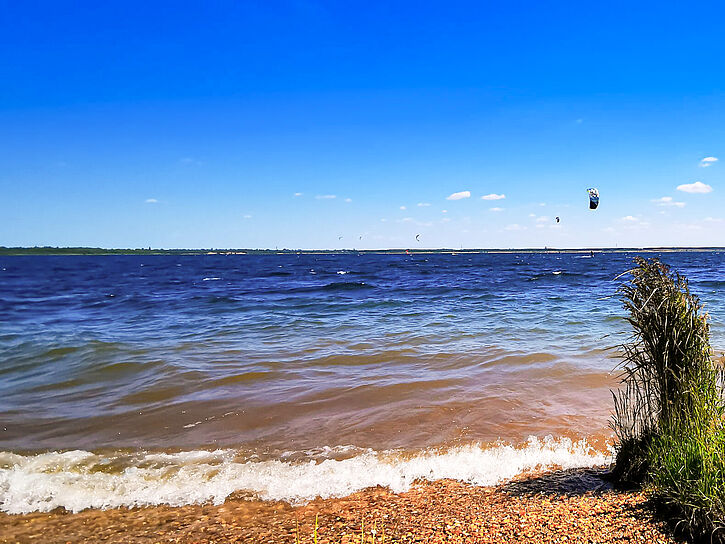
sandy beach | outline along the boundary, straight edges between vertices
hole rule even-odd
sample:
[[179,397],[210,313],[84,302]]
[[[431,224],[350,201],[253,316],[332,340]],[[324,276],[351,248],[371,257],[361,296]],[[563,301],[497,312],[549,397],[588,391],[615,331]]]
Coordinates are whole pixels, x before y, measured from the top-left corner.
[[318,543],[448,542],[452,543],[545,542],[601,543],[608,542],[675,542],[662,522],[653,518],[643,493],[613,490],[608,481],[606,468],[557,471],[535,475],[495,487],[478,487],[450,480],[416,484],[407,492],[395,494],[382,487],[368,489],[343,498],[318,500],[299,507],[280,502],[261,502],[234,495],[221,505],[165,506],[126,509],[88,510],[76,514],[59,511],[21,515],[0,514],[0,543],[71,543],[82,542],[125,543],[214,543],[233,542],[256,543],[314,543],[316,518]]

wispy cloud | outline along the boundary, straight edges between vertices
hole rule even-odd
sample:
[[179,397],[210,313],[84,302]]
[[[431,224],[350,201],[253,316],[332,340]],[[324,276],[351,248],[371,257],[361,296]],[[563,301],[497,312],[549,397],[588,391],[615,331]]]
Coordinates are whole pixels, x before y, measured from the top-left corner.
[[493,207],[489,209],[489,211],[494,212],[499,212],[503,211],[503,208],[497,207]]
[[297,192],[292,196],[296,197],[300,197],[304,194],[301,192]]
[[506,198],[505,194],[498,194],[493,193],[482,196],[481,199],[486,200],[499,200],[504,199]]
[[184,157],[179,160],[180,164],[191,165],[200,165],[203,163],[202,162],[194,158],[190,157]]
[[471,194],[470,191],[459,191],[461,192],[457,192],[453,193],[447,197],[445,198],[448,200],[459,200],[463,199],[470,198]]
[[407,210],[407,207],[405,206],[400,206],[400,208],[398,209],[403,210]]
[[349,198],[345,198],[344,202],[349,203],[353,202],[352,201],[352,199],[348,197]]
[[711,157],[706,157],[702,159],[701,160],[699,166],[704,168],[712,165],[718,161],[718,157],[709,156]]
[[422,222],[415,219],[411,217],[407,217],[400,219],[396,220],[396,222],[401,223],[411,224],[422,227],[429,227],[433,226],[433,222]]
[[704,194],[712,192],[713,189],[710,185],[697,181],[690,184],[684,184],[677,186],[677,190],[688,193],[693,193]]
[[421,202],[416,205],[419,207],[428,207],[432,204],[428,203]]
[[651,201],[659,206],[670,207],[677,207],[681,208],[685,206],[685,202],[673,201],[673,197],[666,196],[659,198]]
[[440,212],[442,213],[448,213],[448,210],[445,209]]
[[642,221],[639,217],[628,215],[619,219],[619,222],[622,224],[623,228],[630,229],[646,229],[650,227],[650,222]]
[[336,195],[316,195],[315,198],[321,200],[335,199],[337,198]]
[[246,214],[242,217],[245,219],[251,219],[253,216],[249,214]]
[[154,198],[149,198],[145,200],[145,203],[149,204],[153,204],[158,203],[158,200]]
[[518,224],[510,224],[506,226],[505,225],[504,230],[511,231],[517,231],[526,230],[526,227],[524,227]]

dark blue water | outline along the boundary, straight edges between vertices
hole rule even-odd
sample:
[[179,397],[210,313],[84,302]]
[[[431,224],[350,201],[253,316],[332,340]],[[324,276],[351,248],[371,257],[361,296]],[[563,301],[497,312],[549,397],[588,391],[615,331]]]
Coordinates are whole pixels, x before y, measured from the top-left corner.
[[[12,452],[79,449],[112,452],[99,466],[146,466],[122,451],[198,452],[230,447],[247,484],[237,484],[265,495],[249,460],[290,461],[297,459],[357,455],[361,452],[413,451],[503,440],[518,445],[531,436],[606,439],[611,387],[615,386],[616,346],[630,334],[616,292],[617,276],[632,266],[633,253],[474,254],[476,253],[399,255],[273,255],[0,257],[0,448],[9,458],[0,463],[0,491],[22,511],[50,502],[18,491],[17,482],[33,481],[24,469],[46,457],[19,457]],[[711,315],[714,347],[725,347],[725,252],[677,252],[658,255],[688,278]],[[191,501],[201,480],[179,486],[177,502]],[[81,455],[69,462],[75,474],[91,453]],[[372,484],[388,481],[376,472],[363,470]],[[335,490],[355,488],[348,476]],[[120,492],[112,486],[98,496],[111,497]],[[49,494],[57,496],[56,483],[48,483]],[[461,466],[458,456],[449,466]]]

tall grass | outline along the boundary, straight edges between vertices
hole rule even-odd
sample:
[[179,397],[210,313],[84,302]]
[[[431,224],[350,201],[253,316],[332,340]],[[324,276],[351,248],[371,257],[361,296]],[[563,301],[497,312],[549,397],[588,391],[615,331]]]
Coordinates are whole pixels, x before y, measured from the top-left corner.
[[713,362],[709,338],[708,318],[699,299],[690,292],[687,280],[657,260],[636,258],[636,268],[629,271],[630,279],[619,288],[634,333],[629,342],[623,345],[621,388],[614,393],[614,415],[612,424],[617,440],[617,456],[613,474],[622,483],[643,484],[683,531],[693,537],[721,538],[720,531],[725,524],[725,408],[722,395],[721,372]]

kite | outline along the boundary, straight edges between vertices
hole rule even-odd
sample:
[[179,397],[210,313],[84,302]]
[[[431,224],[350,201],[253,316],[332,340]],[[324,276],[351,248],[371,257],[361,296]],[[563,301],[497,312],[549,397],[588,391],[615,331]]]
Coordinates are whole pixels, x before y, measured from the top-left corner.
[[599,193],[598,189],[594,188],[587,189],[589,196],[589,208],[593,210],[598,208],[599,201]]

